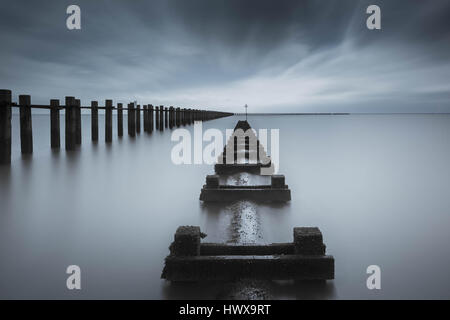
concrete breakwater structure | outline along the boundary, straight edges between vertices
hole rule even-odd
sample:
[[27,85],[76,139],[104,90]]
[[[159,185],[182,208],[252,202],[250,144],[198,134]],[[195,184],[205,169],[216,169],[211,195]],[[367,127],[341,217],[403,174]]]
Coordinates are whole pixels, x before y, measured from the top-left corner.
[[[170,253],[165,260],[165,264],[161,278],[177,282],[204,281],[276,280],[317,280],[321,282],[334,279],[334,260],[333,256],[326,255],[326,248],[321,231],[316,227],[296,227],[293,231],[293,243],[258,244],[254,243],[202,243],[201,238],[207,237],[198,226],[180,226],[176,231],[173,242],[170,246]],[[215,167],[216,174],[206,176],[206,183],[201,190],[200,199],[206,203],[211,202],[235,203],[241,201],[270,202],[287,202],[291,200],[291,194],[283,175],[270,175],[271,185],[223,185],[219,183],[222,175],[228,175],[237,172],[251,172],[258,173],[262,165],[273,169],[269,156],[265,152],[263,147],[252,133],[251,127],[247,121],[239,121],[235,128],[234,132],[245,130],[248,137],[243,144],[238,141],[243,137],[238,137],[233,134],[228,141],[223,153],[218,157]],[[240,159],[239,155],[244,155],[244,159]],[[249,215],[244,217],[249,220]]]
[[98,101],[91,101],[90,106],[82,106],[80,100],[73,97],[66,97],[63,105],[58,99],[51,99],[49,105],[41,105],[31,104],[31,95],[20,95],[18,103],[12,102],[12,90],[0,90],[0,165],[7,165],[11,163],[11,124],[12,108],[18,108],[20,113],[20,138],[22,154],[33,154],[32,109],[44,109],[49,110],[51,139],[50,144],[52,149],[61,149],[60,120],[60,111],[65,110],[65,147],[66,151],[76,150],[77,145],[81,145],[82,141],[81,111],[85,109],[91,111],[91,133],[92,141],[98,141],[98,110],[104,110],[105,118],[105,143],[111,143],[113,135],[113,111],[117,111],[117,137],[123,137],[123,111],[127,111],[128,121],[128,133],[130,137],[134,137],[141,132],[141,117],[144,123],[143,131],[150,134],[155,130],[164,131],[164,129],[190,125],[197,121],[205,121],[234,115],[230,113],[195,109],[169,107],[148,105],[141,106],[130,102],[126,109],[121,102],[117,106],[113,106],[113,100],[107,99],[104,106],[99,106]]
[[214,167],[216,174],[229,174],[239,172],[261,173],[261,169],[264,168],[266,174],[273,174],[273,168],[271,160],[267,153],[247,121],[238,121],[234,129],[225,146],[221,155],[219,155],[217,162]]
[[[285,179],[284,175],[273,175],[274,168],[269,157],[247,121],[239,121],[235,127],[233,133],[228,140],[223,152],[219,157],[215,166],[216,175],[207,175],[206,182],[201,191],[200,200],[208,202],[233,201],[243,199],[262,201],[287,202],[291,200],[291,194],[289,188],[285,183]],[[254,185],[246,186],[224,185],[220,184],[219,174],[227,174],[245,171],[260,174],[262,169],[266,169],[265,175],[271,175],[271,184],[265,185]]]
[[325,254],[325,246],[322,239],[322,234],[318,228],[293,228],[294,241],[290,243],[277,243],[266,245],[242,245],[207,243],[201,243],[201,238],[207,236],[196,226],[182,226],[177,229],[173,242],[170,247],[170,255],[166,258],[162,278],[173,281],[231,281],[243,279],[269,280],[329,280],[334,279],[334,258]]

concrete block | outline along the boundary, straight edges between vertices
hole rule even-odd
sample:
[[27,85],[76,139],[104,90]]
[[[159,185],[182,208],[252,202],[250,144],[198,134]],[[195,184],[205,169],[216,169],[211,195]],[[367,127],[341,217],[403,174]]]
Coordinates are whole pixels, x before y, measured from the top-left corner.
[[217,175],[207,175],[206,180],[206,187],[209,188],[218,188],[219,186],[219,176]]
[[285,176],[283,175],[272,175],[271,178],[271,182],[272,188],[281,188],[285,187]]
[[171,255],[180,256],[196,256],[200,255],[200,239],[205,236],[200,232],[200,227],[196,226],[180,226],[177,230],[174,237],[174,242],[171,244],[170,249]]
[[326,247],[323,243],[323,239],[321,231],[316,227],[296,227],[293,232],[294,238],[295,254],[312,255],[324,255]]
[[182,257],[170,256],[166,258],[162,278],[173,281],[232,281],[242,279],[275,280],[329,280],[334,279],[334,258],[331,256],[305,256],[301,255],[257,256],[196,256]]

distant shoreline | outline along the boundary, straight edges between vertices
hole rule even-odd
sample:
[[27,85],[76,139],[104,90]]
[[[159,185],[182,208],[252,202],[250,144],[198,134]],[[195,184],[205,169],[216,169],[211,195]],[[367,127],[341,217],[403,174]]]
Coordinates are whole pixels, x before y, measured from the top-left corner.
[[[355,113],[350,113],[248,113],[248,116],[281,116],[290,115],[299,116],[297,115],[304,116],[331,116],[329,115],[337,116],[360,115],[450,115],[450,112],[447,113],[443,112],[430,113],[422,112],[414,112],[382,113]],[[48,115],[48,112],[40,111],[35,111],[32,115]],[[245,113],[234,113],[233,116],[245,116]],[[12,115],[19,115],[19,110],[13,110]],[[90,113],[86,112],[82,112],[82,115],[90,115]],[[99,115],[103,115],[103,113],[99,113]]]
[[[450,115],[450,113],[440,112],[432,113],[434,112],[425,113],[427,112],[407,112],[387,113],[389,112],[381,113],[372,113],[374,112],[366,113],[353,113],[355,112],[347,113],[333,113],[329,112],[331,113],[248,113],[248,116],[252,116],[256,115],[261,116],[286,115]],[[245,116],[245,113],[234,113],[234,115],[243,116]]]

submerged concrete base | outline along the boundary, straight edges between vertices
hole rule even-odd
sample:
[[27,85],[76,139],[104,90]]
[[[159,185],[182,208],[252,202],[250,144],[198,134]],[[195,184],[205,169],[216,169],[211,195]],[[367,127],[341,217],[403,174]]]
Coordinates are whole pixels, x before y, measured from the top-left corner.
[[226,202],[246,199],[247,200],[253,200],[263,202],[286,202],[291,200],[291,194],[289,188],[282,188],[276,189],[269,186],[266,188],[261,188],[264,186],[238,186],[234,187],[226,186],[221,186],[214,189],[210,188],[203,188],[200,195],[200,200],[207,202],[219,202],[223,201]]
[[276,243],[264,245],[248,244],[201,243],[199,239],[205,236],[198,227],[186,226],[177,229],[173,242],[170,247],[171,253],[165,260],[165,264],[161,278],[172,281],[231,281],[241,279],[268,280],[319,280],[323,281],[334,279],[334,258],[325,254],[325,246],[322,240],[322,235],[319,229],[315,227],[294,228],[294,243]]
[[198,256],[184,257],[168,256],[165,261],[165,266],[163,271],[162,278],[172,281],[230,281],[240,279],[301,280],[329,280],[334,279],[334,258],[330,256],[277,255],[267,256],[255,256]]

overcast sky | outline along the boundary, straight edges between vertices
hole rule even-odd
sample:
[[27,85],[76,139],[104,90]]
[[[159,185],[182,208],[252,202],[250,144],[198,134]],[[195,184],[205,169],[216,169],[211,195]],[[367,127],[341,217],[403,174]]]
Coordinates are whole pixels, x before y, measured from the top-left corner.
[[[319,1],[247,0],[117,0],[47,1],[0,0],[0,87],[13,90],[15,101],[18,94],[31,94],[33,103],[48,103],[49,99],[75,95],[86,105],[91,100],[113,99],[115,103],[137,100],[142,104],[158,104],[242,112],[246,102],[252,112],[450,112],[450,0],[368,1],[323,0]],[[382,30],[367,30],[366,25],[366,8],[371,4],[380,5],[382,13]],[[71,31],[66,28],[66,7],[74,3],[81,7],[81,30]]]

